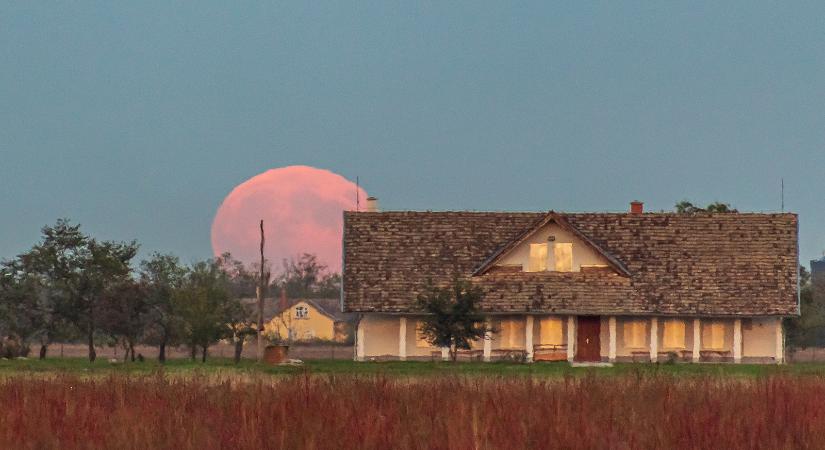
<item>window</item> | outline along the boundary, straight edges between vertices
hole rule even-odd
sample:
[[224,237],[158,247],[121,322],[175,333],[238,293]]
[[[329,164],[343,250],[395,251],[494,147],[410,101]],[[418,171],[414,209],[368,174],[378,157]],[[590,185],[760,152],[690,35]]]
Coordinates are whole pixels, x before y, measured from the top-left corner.
[[568,272],[572,271],[572,243],[554,243],[554,249],[555,271],[562,272]]
[[298,319],[304,319],[308,318],[308,308],[305,306],[297,306],[295,309],[295,318]]
[[623,341],[626,348],[645,348],[646,321],[640,320],[630,320],[623,323]]
[[530,250],[528,270],[530,272],[547,271],[548,244],[544,243],[540,243],[538,244],[530,244]]
[[416,343],[416,347],[421,348],[427,348],[431,347],[431,346],[427,339],[422,331],[423,321],[417,321],[415,331]]
[[513,319],[504,319],[500,321],[501,345],[502,348],[519,348],[518,344],[519,340],[517,335],[518,329],[517,331],[518,323]]
[[723,350],[725,347],[725,326],[724,322],[718,321],[712,321],[714,322],[704,324],[702,336],[702,347],[711,350]]
[[562,319],[559,317],[543,317],[540,322],[540,342],[544,345],[563,345],[563,336]]
[[663,344],[663,348],[676,349],[681,349],[685,348],[685,322],[677,319],[672,319],[664,321]]

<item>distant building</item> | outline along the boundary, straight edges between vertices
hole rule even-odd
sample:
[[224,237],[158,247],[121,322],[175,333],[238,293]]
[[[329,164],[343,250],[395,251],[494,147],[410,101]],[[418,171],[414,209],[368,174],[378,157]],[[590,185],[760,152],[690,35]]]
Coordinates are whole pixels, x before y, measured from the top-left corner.
[[284,298],[285,305],[278,305],[271,315],[266,315],[271,318],[265,323],[265,333],[276,336],[285,341],[311,341],[315,340],[332,341],[343,343],[349,341],[352,335],[352,324],[355,314],[341,312],[340,299],[292,299],[287,302]]
[[821,277],[825,277],[825,255],[819,259],[811,261],[811,280],[818,279]]

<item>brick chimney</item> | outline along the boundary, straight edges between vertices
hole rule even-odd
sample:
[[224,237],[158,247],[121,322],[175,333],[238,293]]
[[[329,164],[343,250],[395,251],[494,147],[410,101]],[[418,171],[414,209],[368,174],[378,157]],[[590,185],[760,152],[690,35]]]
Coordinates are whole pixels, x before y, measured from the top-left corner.
[[642,214],[643,212],[643,202],[639,201],[632,201],[630,204],[630,213],[633,214]]
[[377,212],[379,211],[378,200],[376,197],[367,197],[366,211],[369,212]]

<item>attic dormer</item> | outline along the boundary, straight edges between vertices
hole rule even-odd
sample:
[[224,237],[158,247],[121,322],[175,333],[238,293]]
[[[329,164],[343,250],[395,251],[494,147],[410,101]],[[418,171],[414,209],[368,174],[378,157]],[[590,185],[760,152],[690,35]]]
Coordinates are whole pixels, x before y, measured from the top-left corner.
[[559,227],[555,222],[541,227],[503,256],[495,265],[502,267],[519,267],[524,272],[542,272],[546,271],[561,272],[578,272],[585,268],[605,268],[609,267],[608,261],[572,233]]
[[630,273],[622,263],[594,242],[569,222],[563,215],[550,211],[544,218],[526,230],[522,234],[499,249],[493,254],[474,271],[473,276],[483,275],[493,268],[503,269],[507,272],[519,271],[536,273],[545,272],[580,272],[584,270],[610,270],[620,275],[629,277]]

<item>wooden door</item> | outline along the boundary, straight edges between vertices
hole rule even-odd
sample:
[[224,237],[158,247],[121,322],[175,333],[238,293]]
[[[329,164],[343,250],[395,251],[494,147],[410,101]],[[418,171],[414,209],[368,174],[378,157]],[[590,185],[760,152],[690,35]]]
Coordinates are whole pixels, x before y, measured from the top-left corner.
[[579,316],[577,322],[576,361],[601,361],[600,352],[600,328],[601,320],[599,316]]

